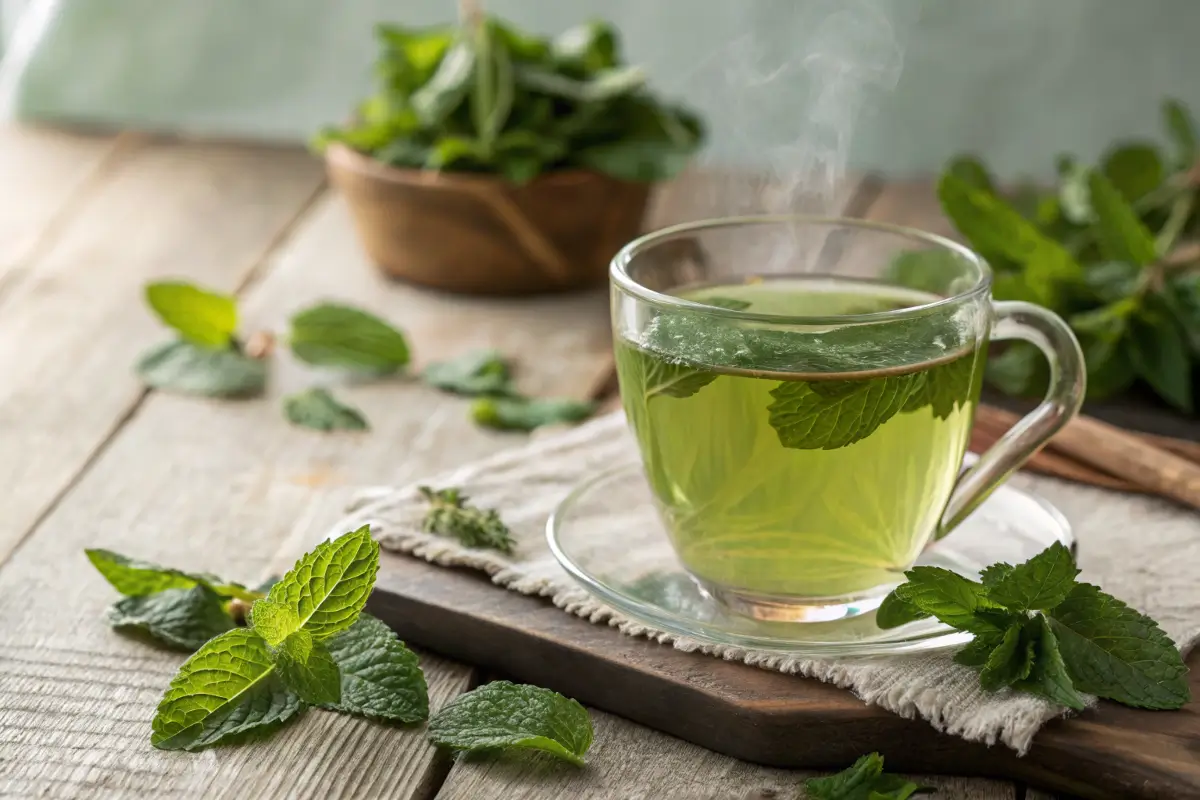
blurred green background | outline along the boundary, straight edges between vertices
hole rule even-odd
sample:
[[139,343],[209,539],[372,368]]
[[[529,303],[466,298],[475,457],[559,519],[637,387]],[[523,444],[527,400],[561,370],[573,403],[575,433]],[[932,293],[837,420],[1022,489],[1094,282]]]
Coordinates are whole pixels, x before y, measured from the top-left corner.
[[[631,59],[644,64],[661,90],[697,105],[710,122],[709,161],[776,166],[835,164],[845,156],[853,168],[874,168],[901,175],[934,172],[955,152],[979,152],[1000,176],[1050,176],[1055,154],[1065,150],[1093,159],[1115,138],[1158,136],[1158,105],[1163,96],[1177,96],[1200,112],[1199,0],[652,0],[492,0],[487,9],[534,29],[552,33],[594,15],[611,19],[622,29]],[[0,70],[0,104],[17,116],[232,137],[302,140],[319,125],[340,119],[368,85],[374,50],[372,24],[383,19],[420,25],[452,19],[457,11],[449,0],[0,0],[6,55]]]

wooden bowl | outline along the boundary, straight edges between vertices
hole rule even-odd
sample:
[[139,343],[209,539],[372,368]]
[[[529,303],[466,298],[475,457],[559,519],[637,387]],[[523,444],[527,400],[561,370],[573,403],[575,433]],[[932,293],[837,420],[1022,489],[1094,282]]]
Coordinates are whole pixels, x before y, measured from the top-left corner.
[[650,188],[649,184],[625,182],[597,173],[579,170],[547,173],[520,187],[494,175],[401,169],[387,166],[345,146],[334,144],[326,150],[327,173],[346,199],[359,237],[369,257],[388,275],[415,283],[459,293],[511,295],[551,292],[597,285],[606,281],[608,262],[618,250],[639,234]]

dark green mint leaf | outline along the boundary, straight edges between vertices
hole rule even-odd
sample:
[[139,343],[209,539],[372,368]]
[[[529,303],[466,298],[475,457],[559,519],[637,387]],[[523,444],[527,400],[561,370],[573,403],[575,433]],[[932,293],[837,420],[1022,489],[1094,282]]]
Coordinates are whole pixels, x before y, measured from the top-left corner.
[[608,23],[597,21],[592,21],[567,30],[555,38],[551,44],[551,52],[555,61],[561,65],[574,68],[585,74],[590,74],[616,66],[619,60],[619,45],[616,32]]
[[1193,410],[1191,360],[1184,335],[1175,320],[1165,314],[1147,312],[1131,318],[1129,336],[1124,340],[1129,350],[1130,360],[1138,373],[1161,397],[1177,409],[1189,413]]
[[1141,221],[1127,199],[1120,193],[1103,173],[1093,172],[1088,177],[1091,200],[1096,217],[1093,228],[1104,256],[1112,260],[1125,261],[1144,266],[1154,261],[1157,256],[1154,237]]
[[227,349],[237,328],[237,311],[235,299],[231,296],[207,291],[186,282],[165,281],[149,284],[146,288],[147,302],[164,323],[177,331],[184,340],[202,347],[218,349]]
[[1174,162],[1177,169],[1186,169],[1191,167],[1200,155],[1197,144],[1196,126],[1187,108],[1177,100],[1171,99],[1164,102],[1163,113],[1166,127],[1176,151]]
[[428,383],[442,390],[468,396],[493,395],[506,395],[512,393],[512,377],[509,363],[498,350],[474,350],[452,360],[433,363],[426,367],[422,374],[423,379]]
[[437,490],[422,486],[417,489],[430,504],[430,508],[423,521],[423,531],[456,538],[465,546],[493,548],[510,555],[516,545],[511,533],[494,509],[483,509],[467,504],[468,498],[457,487]]
[[1043,394],[1049,375],[1048,364],[1043,354],[1032,343],[1018,342],[1006,343],[1003,353],[987,359],[985,373],[988,381],[1004,393],[1017,396],[1034,396]]
[[119,593],[129,596],[141,596],[176,588],[189,588],[198,584],[206,587],[222,598],[234,597],[249,601],[261,598],[262,594],[236,583],[224,581],[216,576],[199,573],[189,573],[126,557],[111,551],[102,549],[86,549],[85,553],[91,562]]
[[1014,570],[1013,566],[1004,562],[998,562],[984,568],[981,572],[981,581],[984,586],[989,588],[995,585],[1009,575]]
[[988,598],[1012,610],[1019,611],[1052,609],[1064,600],[1075,585],[1075,578],[1079,572],[1068,549],[1058,541],[1028,561],[1009,569],[1008,573],[987,587]]
[[906,412],[915,411],[930,405],[934,416],[940,419],[946,419],[972,397],[978,353],[972,352],[923,371],[917,375],[917,381],[902,410]]
[[136,365],[136,372],[146,386],[168,392],[215,397],[247,397],[261,394],[266,385],[267,371],[263,361],[250,358],[233,349],[216,350],[179,340],[156,347],[144,355]]
[[290,346],[297,358],[312,365],[387,373],[396,371],[408,363],[410,356],[408,345],[403,334],[378,317],[358,309],[334,303],[323,303],[298,313],[291,320]]
[[340,670],[341,680],[341,699],[325,707],[374,719],[403,723],[416,723],[426,719],[429,712],[427,686],[417,656],[404,645],[387,625],[364,612],[351,627],[326,640],[325,644]]
[[418,118],[425,126],[440,127],[462,102],[470,90],[477,65],[475,50],[470,41],[465,38],[447,49],[436,70],[424,85],[412,94],[409,101]]
[[1176,646],[1154,621],[1090,584],[1078,584],[1061,604],[1050,611],[1050,624],[1067,671],[1076,689],[1137,707],[1159,709],[1179,708],[1190,700],[1187,670]]
[[528,431],[547,425],[579,422],[591,416],[596,406],[592,402],[558,398],[480,397],[471,406],[472,419],[481,425],[502,430]]
[[988,171],[981,161],[977,157],[963,155],[953,159],[946,168],[948,172],[960,180],[974,188],[995,194],[995,188],[994,183]]
[[1039,614],[1030,618],[1025,624],[1023,638],[1034,648],[1035,656],[1029,675],[1013,684],[1013,688],[1041,696],[1072,709],[1081,711],[1085,706],[1085,700],[1074,687],[1068,675],[1055,637],[1045,617]]
[[902,598],[894,591],[886,596],[876,612],[876,625],[882,629],[890,629],[931,616],[931,614]]
[[1118,394],[1128,389],[1138,375],[1130,357],[1129,350],[1122,340],[1103,337],[1080,331],[1077,335],[1084,355],[1087,378],[1086,395],[1088,399],[1101,399]]
[[1200,275],[1190,274],[1175,275],[1168,279],[1162,294],[1163,299],[1181,329],[1185,331],[1188,340],[1190,351],[1193,356],[1200,356]]
[[[351,626],[362,609],[374,585],[379,560],[379,546],[371,537],[369,525],[322,543],[305,555],[271,588],[266,600],[257,602],[251,609],[252,626],[274,647],[297,630],[303,629],[317,642]],[[259,604],[272,611],[260,617]]]
[[984,635],[1004,633],[1014,615],[987,599],[985,587],[949,570],[937,567],[919,566],[904,573],[909,581],[894,590],[899,597],[954,628]]
[[1165,172],[1161,157],[1154,146],[1142,144],[1132,144],[1119,147],[1111,151],[1104,159],[1102,169],[1103,174],[1116,190],[1130,203],[1136,202],[1161,185],[1164,179]]
[[594,736],[588,712],[577,702],[547,689],[501,681],[496,681],[459,696],[433,715],[428,724],[429,737],[434,743],[459,751],[467,751],[524,748],[544,751],[581,767]]
[[271,652],[262,638],[248,629],[234,629],[208,642],[181,667],[159,705],[152,724],[151,745],[168,750],[197,750],[211,745],[238,741],[247,735],[265,733],[275,729],[302,711],[304,706],[277,678]]
[[322,642],[313,640],[307,632],[302,629],[294,632],[281,643],[275,654],[276,671],[285,685],[305,702],[316,705],[338,703],[341,698],[341,675],[333,657]]
[[905,800],[916,793],[933,791],[928,787],[923,787],[899,776],[883,773],[884,759],[877,753],[872,753],[858,759],[852,766],[832,776],[807,779],[804,784],[805,794],[809,800]]
[[337,400],[325,388],[315,387],[299,393],[287,396],[283,401],[285,416],[292,424],[322,431],[347,430],[369,430],[369,425],[360,411]]
[[985,691],[995,691],[1030,676],[1035,657],[1034,642],[1022,640],[1023,623],[1016,620],[1005,632],[1000,642],[989,655],[980,673],[980,684]]
[[965,666],[976,667],[983,667],[988,661],[994,650],[1002,644],[1003,637],[1000,633],[992,634],[977,634],[974,639],[957,652],[954,657],[955,662]]
[[194,585],[190,588],[172,588],[141,596],[129,596],[112,605],[107,612],[107,621],[118,631],[148,636],[175,649],[192,652],[198,649],[211,639],[235,627],[234,621],[224,609],[222,599],[204,585]]
[[815,383],[800,381],[783,382],[770,392],[773,402],[768,406],[769,420],[784,447],[799,449],[820,449],[831,450],[850,445],[867,437],[902,409],[911,394],[922,379],[920,372],[856,381],[830,381]]

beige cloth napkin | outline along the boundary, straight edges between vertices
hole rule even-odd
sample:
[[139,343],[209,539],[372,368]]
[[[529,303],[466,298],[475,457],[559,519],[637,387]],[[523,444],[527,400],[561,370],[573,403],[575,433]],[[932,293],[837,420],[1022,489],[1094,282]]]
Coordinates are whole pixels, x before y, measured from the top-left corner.
[[[582,589],[554,559],[544,539],[544,524],[555,506],[569,491],[591,475],[636,458],[635,445],[620,413],[598,419],[578,428],[537,438],[527,445],[419,482],[436,487],[459,486],[480,506],[500,509],[518,544],[514,556],[460,547],[455,541],[419,531],[426,504],[412,487],[363,491],[335,532],[340,533],[369,522],[382,546],[444,565],[469,567],[486,571],[498,585],[526,594],[547,597],[566,612],[680,648],[829,682],[851,690],[865,701],[906,717],[922,717],[939,730],[972,741],[1004,744],[1024,754],[1041,725],[1064,712],[1043,699],[1012,691],[982,692],[976,671],[952,663],[953,649],[899,656],[808,658],[705,644],[648,628],[603,605]],[[1200,636],[1200,515],[1155,499],[1116,493],[1021,473],[1012,482],[1050,500],[1068,517],[1078,538],[1081,575],[1156,619],[1185,652]]]

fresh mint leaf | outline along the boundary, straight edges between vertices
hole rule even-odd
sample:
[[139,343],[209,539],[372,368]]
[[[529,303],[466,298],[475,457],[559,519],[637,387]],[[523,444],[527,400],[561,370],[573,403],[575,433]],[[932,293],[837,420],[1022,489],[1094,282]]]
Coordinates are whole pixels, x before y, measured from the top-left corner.
[[285,688],[275,673],[274,659],[265,641],[254,632],[246,629],[234,629],[210,641],[188,659],[173,680],[158,707],[152,725],[151,745],[168,750],[197,750],[211,745],[238,741],[247,735],[270,732],[302,712],[304,707],[299,699]]
[[985,691],[994,691],[1024,679],[1030,675],[1036,655],[1033,642],[1023,640],[1022,635],[1023,626],[1021,622],[1014,622],[1005,632],[998,645],[992,650],[982,668],[980,675],[980,684]]
[[975,638],[958,651],[954,657],[955,662],[964,666],[977,667],[982,667],[987,664],[991,655],[1001,644],[1003,640],[1003,635],[997,633],[993,634],[976,634]]
[[363,612],[352,626],[328,639],[324,643],[340,671],[341,681],[341,699],[324,707],[369,718],[401,723],[415,723],[427,719],[429,711],[427,687],[417,656],[403,644],[385,623]]
[[1077,330],[1077,337],[1084,355],[1087,378],[1086,383],[1086,398],[1093,400],[1101,399],[1121,393],[1130,387],[1137,376],[1136,369],[1131,359],[1129,349],[1122,340],[1102,337]]
[[1075,689],[1136,707],[1158,709],[1178,709],[1190,700],[1187,671],[1177,647],[1155,622],[1091,584],[1081,583],[1076,586],[1061,604],[1049,611],[1050,624],[1068,674]]
[[178,332],[183,339],[198,346],[216,349],[226,349],[232,341],[238,322],[236,301],[232,296],[208,291],[185,282],[175,281],[163,281],[149,284],[146,288],[146,301],[164,323]]
[[916,382],[902,410],[909,413],[930,405],[933,415],[939,419],[946,419],[970,399],[975,378],[977,360],[977,352],[972,352],[917,373]]
[[1129,335],[1125,341],[1129,349],[1130,359],[1140,377],[1153,387],[1160,396],[1177,409],[1189,413],[1193,411],[1193,394],[1190,357],[1187,342],[1177,323],[1168,315],[1147,311],[1132,318],[1129,324]]
[[839,773],[826,777],[808,779],[803,783],[807,800],[906,800],[914,794],[934,791],[928,787],[923,787],[899,776],[883,773],[884,760],[877,752],[858,758],[852,766]]
[[341,368],[379,373],[392,373],[409,363],[410,353],[406,339],[402,333],[378,317],[358,309],[335,303],[322,303],[298,313],[292,317],[290,340],[292,351],[302,361],[317,366]]
[[987,585],[987,597],[1013,611],[1048,610],[1060,604],[1076,585],[1075,578],[1079,572],[1068,549],[1058,541],[1024,563],[1009,569],[1006,574]]
[[927,566],[918,566],[904,573],[909,581],[894,590],[898,597],[956,629],[987,635],[1003,633],[1015,616],[987,598],[985,587],[947,569]]
[[575,69],[586,75],[616,66],[619,60],[619,45],[616,33],[611,25],[600,21],[592,21],[569,29],[553,39],[550,50],[555,62],[562,66]]
[[460,695],[432,716],[428,725],[429,738],[436,744],[458,751],[517,749],[540,750],[582,767],[585,755],[593,741],[593,729],[586,709],[577,702],[547,689],[501,681],[496,681]]
[[338,703],[341,698],[341,678],[338,665],[329,651],[321,641],[315,641],[304,629],[293,631],[280,645],[275,652],[276,671],[285,685],[305,702],[316,705]]
[[490,349],[471,351],[457,358],[446,361],[433,363],[426,367],[421,377],[431,385],[444,391],[467,396],[494,395],[507,395],[512,393],[512,377],[509,363],[499,351]]
[[1176,99],[1168,99],[1163,106],[1163,115],[1166,127],[1176,151],[1174,161],[1176,168],[1181,170],[1191,168],[1200,154],[1196,126],[1187,108]]
[[1029,675],[1013,684],[1013,688],[1041,696],[1074,710],[1082,710],[1086,704],[1084,699],[1075,688],[1066,670],[1056,638],[1044,616],[1038,613],[1026,621],[1022,637],[1034,648],[1035,656]]
[[1130,203],[1140,200],[1162,184],[1165,176],[1165,171],[1162,159],[1155,147],[1143,144],[1130,144],[1115,148],[1105,157],[1102,167],[1103,174],[1116,190]]
[[106,549],[86,549],[85,553],[89,560],[117,591],[126,596],[141,596],[172,589],[189,588],[201,584],[223,598],[233,597],[250,601],[260,598],[262,594],[236,583],[224,581],[216,576],[199,573],[190,573],[126,557]]
[[923,610],[893,591],[886,596],[876,612],[876,625],[882,629],[890,629],[931,616],[929,612]]
[[[304,630],[315,641],[320,641],[352,625],[362,609],[373,587],[378,566],[379,546],[371,537],[369,525],[320,544],[304,556],[271,588],[266,600],[257,602],[251,610],[251,623],[269,645],[276,646],[297,630]],[[269,611],[266,616],[259,617],[259,604]]]
[[337,400],[327,389],[315,387],[286,397],[283,401],[285,417],[294,425],[322,431],[347,430],[369,430],[369,424],[360,411]]
[[562,398],[528,398],[515,397],[479,397],[471,406],[472,417],[477,424],[501,430],[530,431],[546,425],[581,422],[591,416],[595,409],[595,403]]
[[1162,295],[1164,301],[1179,326],[1186,334],[1191,355],[1200,358],[1200,275],[1185,274],[1173,276],[1167,280]]
[[987,169],[977,157],[963,155],[955,157],[946,168],[948,172],[960,180],[974,188],[995,194],[995,185]]
[[785,381],[770,392],[773,402],[768,406],[769,420],[784,447],[809,450],[814,449],[832,450],[850,445],[867,437],[902,409],[921,379],[920,372],[854,381],[827,381],[821,382]]
[[984,586],[989,588],[1000,582],[1013,572],[1015,568],[1011,565],[1004,562],[998,562],[984,568],[981,572],[981,581]]
[[492,548],[510,555],[516,546],[511,532],[494,509],[482,509],[468,504],[468,497],[455,487],[438,490],[423,486],[417,489],[431,505],[421,525],[426,532],[457,538],[465,547]]
[[110,607],[107,613],[107,621],[118,631],[147,636],[175,649],[194,652],[211,639],[235,627],[234,621],[225,610],[221,598],[204,585],[194,585],[189,588],[172,588],[145,595],[125,597]]
[[1089,174],[1088,183],[1092,206],[1096,217],[1092,227],[1105,258],[1126,261],[1139,265],[1146,265],[1154,261],[1157,255],[1154,236],[1140,220],[1130,203],[1103,173],[1093,172]]
[[148,387],[174,393],[216,397],[249,397],[261,394],[265,388],[267,376],[266,366],[263,361],[251,358],[233,349],[215,350],[182,340],[177,340],[152,349],[137,362],[135,369],[140,379]]
[[427,82],[411,95],[410,104],[422,124],[431,127],[441,127],[452,112],[460,106],[470,91],[477,66],[475,49],[469,39],[465,37],[447,50]]

